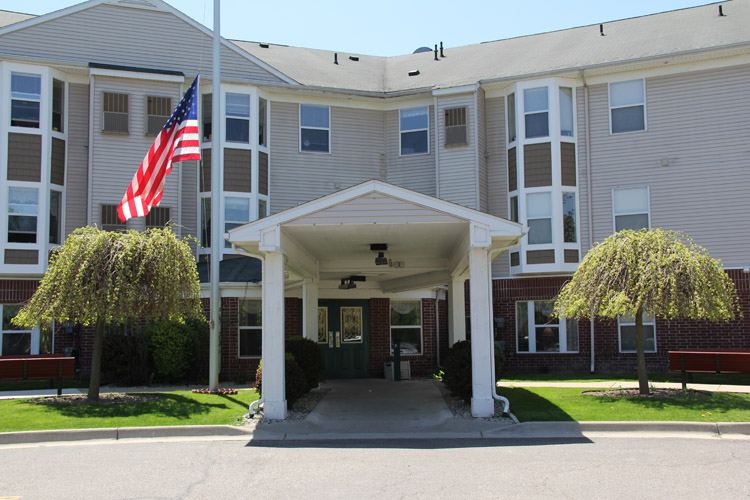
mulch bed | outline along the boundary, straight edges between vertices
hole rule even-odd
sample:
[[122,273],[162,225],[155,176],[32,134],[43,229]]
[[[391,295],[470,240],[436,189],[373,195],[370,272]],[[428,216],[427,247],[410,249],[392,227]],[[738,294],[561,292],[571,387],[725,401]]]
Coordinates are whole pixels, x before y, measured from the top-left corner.
[[39,398],[33,398],[26,401],[37,404],[65,404],[69,405],[92,404],[110,404],[141,403],[152,402],[161,398],[161,395],[155,394],[131,394],[107,393],[105,394],[100,394],[98,401],[92,401],[88,400],[86,395],[74,395],[54,396]]
[[678,398],[701,397],[710,397],[710,395],[702,392],[689,390],[685,391],[674,389],[650,389],[649,395],[641,395],[638,388],[631,389],[622,389],[594,390],[582,391],[581,394],[589,396],[610,397],[643,398]]

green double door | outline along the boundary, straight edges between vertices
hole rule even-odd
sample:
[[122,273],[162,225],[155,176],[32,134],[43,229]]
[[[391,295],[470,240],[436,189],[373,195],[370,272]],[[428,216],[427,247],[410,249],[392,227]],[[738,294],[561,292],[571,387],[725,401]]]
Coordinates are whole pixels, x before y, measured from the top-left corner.
[[369,300],[332,300],[324,299],[318,301],[318,344],[324,354],[326,363],[325,379],[355,378],[365,378],[369,376]]

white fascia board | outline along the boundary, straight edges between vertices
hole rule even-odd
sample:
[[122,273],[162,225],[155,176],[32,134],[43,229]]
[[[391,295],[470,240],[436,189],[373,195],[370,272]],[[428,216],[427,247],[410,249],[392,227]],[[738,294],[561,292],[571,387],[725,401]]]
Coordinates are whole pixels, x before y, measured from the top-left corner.
[[173,75],[154,73],[108,69],[95,68],[91,68],[90,75],[97,76],[119,78],[133,79],[175,83],[185,83],[186,76]]
[[465,85],[457,87],[441,88],[433,90],[432,95],[438,97],[468,93],[472,93],[476,91],[479,87],[479,83],[474,83],[476,84]]

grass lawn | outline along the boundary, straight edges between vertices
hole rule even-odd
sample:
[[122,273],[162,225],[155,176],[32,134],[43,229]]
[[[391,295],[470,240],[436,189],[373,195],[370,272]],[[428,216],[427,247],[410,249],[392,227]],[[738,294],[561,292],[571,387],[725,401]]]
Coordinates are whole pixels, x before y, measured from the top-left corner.
[[[637,381],[637,374],[611,374],[589,373],[561,374],[501,373],[500,380],[509,382],[532,381],[567,382],[592,382],[615,381]],[[702,374],[696,373],[692,375],[693,380],[687,383],[742,385],[750,385],[750,374]],[[670,382],[681,383],[681,373],[649,373],[648,377],[650,382]]]
[[135,403],[125,403],[46,404],[33,403],[26,399],[0,400],[0,432],[59,429],[137,427],[152,426],[238,424],[243,415],[247,414],[249,404],[258,398],[256,390],[242,390],[236,395],[214,395],[196,394],[189,391],[180,391],[158,394],[160,398],[154,401]]
[[511,410],[520,421],[683,421],[710,422],[750,422],[750,394],[720,393],[704,393],[685,398],[638,398],[586,396],[581,394],[582,388],[506,388],[498,388],[498,393],[508,398],[511,404]]

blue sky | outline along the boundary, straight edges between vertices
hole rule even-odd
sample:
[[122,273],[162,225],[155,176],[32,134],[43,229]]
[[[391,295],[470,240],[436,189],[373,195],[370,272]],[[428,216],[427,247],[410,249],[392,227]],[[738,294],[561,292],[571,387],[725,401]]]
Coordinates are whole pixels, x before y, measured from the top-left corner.
[[[710,3],[709,1],[671,0],[427,0],[379,0],[374,2],[331,0],[292,0],[276,1],[222,0],[222,34],[225,38],[259,41],[361,54],[388,56],[406,54],[421,46],[431,46],[442,41],[447,48],[592,24]],[[43,14],[79,3],[75,0],[0,0],[0,9],[37,14]],[[166,0],[172,5],[194,19],[212,28],[213,0]],[[725,2],[725,9],[731,9],[731,2]]]

